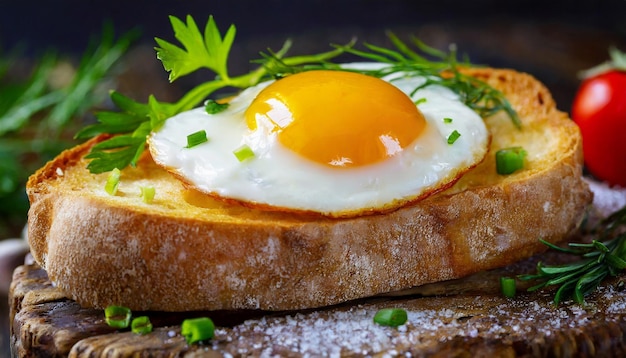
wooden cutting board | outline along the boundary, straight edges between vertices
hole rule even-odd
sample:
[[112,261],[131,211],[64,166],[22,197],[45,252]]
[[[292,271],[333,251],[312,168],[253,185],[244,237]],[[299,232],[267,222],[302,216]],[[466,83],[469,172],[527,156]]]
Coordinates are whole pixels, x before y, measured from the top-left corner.
[[[499,277],[532,270],[538,260],[555,260],[557,254],[547,253],[504,269],[481,273],[461,280],[426,286],[400,296],[378,297],[316,310],[293,312],[195,312],[187,313],[141,312],[134,315],[148,315],[156,328],[151,334],[140,335],[108,328],[102,311],[80,307],[51,284],[44,270],[36,265],[21,266],[15,271],[10,295],[11,339],[12,352],[15,357],[52,357],[213,356],[410,356],[463,357],[482,356],[495,357],[533,356],[556,357],[585,356],[614,357],[626,355],[626,275],[607,280],[597,292],[587,297],[586,306],[567,302],[555,307],[550,291],[527,293],[521,283],[518,287],[518,294],[514,299],[504,298],[500,292]],[[180,324],[184,318],[209,315],[217,325],[215,338],[202,344],[188,345],[180,334]],[[387,307],[400,307],[408,310],[408,323],[398,328],[382,327],[372,322],[376,310]]]
[[[626,357],[626,272],[606,280],[597,291],[587,297],[584,305],[567,302],[554,306],[552,290],[527,293],[530,282],[518,282],[518,294],[513,298],[505,298],[500,291],[500,277],[534,272],[537,263],[558,264],[571,259],[553,251],[549,251],[505,268],[476,274],[462,279],[423,286],[393,295],[365,299],[336,306],[295,312],[267,312],[259,311],[170,313],[166,312],[134,312],[135,316],[148,315],[156,328],[151,334],[139,335],[126,331],[118,331],[106,325],[103,311],[82,307],[68,298],[50,282],[45,271],[35,264],[18,267],[14,273],[9,297],[12,353],[14,357],[49,357],[226,356],[332,356],[483,357]],[[589,180],[594,195],[594,204],[587,219],[591,223],[626,204],[626,190],[615,190]],[[217,327],[214,339],[200,344],[188,345],[180,333],[180,325],[184,318],[211,316]],[[408,323],[398,328],[382,327],[372,321],[377,310],[389,307],[403,307],[408,313]],[[568,241],[590,239],[572,237]]]

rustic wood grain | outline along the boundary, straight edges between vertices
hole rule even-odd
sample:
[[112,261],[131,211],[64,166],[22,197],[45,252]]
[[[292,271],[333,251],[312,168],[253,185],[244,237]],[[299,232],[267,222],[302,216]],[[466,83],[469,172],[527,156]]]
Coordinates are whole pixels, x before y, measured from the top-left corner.
[[[278,355],[285,356],[319,355],[336,353],[346,356],[377,356],[409,353],[413,356],[549,356],[557,357],[578,356],[623,356],[626,352],[626,293],[624,289],[625,275],[608,280],[598,292],[589,297],[587,305],[581,306],[569,302],[556,307],[552,302],[551,292],[521,293],[514,299],[507,299],[499,293],[498,277],[532,266],[537,258],[507,268],[479,274],[468,279],[423,288],[422,293],[438,295],[422,296],[416,291],[409,297],[379,297],[318,310],[294,312],[200,312],[183,313],[141,312],[150,316],[156,328],[152,333],[144,335],[118,331],[107,326],[102,311],[82,308],[74,302],[65,298],[50,284],[44,271],[36,265],[21,266],[16,270],[11,291],[12,351],[15,357],[44,357],[221,356],[225,354],[236,356]],[[180,323],[186,317],[210,315],[218,326],[214,340],[202,344],[188,345],[180,334]],[[409,313],[409,323],[398,329],[379,327],[370,320],[378,309],[391,306],[404,307]],[[334,340],[344,347],[330,348]],[[346,343],[340,343],[342,334]]]

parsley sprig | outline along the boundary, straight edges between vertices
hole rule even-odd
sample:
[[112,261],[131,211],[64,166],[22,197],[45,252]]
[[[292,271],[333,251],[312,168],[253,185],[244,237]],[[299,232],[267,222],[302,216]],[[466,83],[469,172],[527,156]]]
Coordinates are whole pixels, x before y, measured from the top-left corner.
[[[236,32],[235,26],[231,25],[223,37],[211,15],[202,34],[193,18],[187,15],[186,23],[171,15],[170,20],[176,39],[181,43],[182,48],[165,40],[157,38],[157,56],[162,62],[164,67],[169,73],[170,82],[202,68],[209,69],[217,75],[214,80],[202,83],[189,91],[178,101],[174,103],[161,102],[151,95],[146,104],[137,102],[115,91],[111,91],[111,100],[121,110],[117,112],[107,111],[96,113],[99,123],[83,128],[76,136],[79,140],[106,133],[116,135],[95,145],[86,157],[91,160],[87,168],[93,173],[100,173],[136,164],[145,147],[145,141],[150,132],[159,128],[166,119],[176,114],[196,107],[215,91],[228,87],[242,89],[252,86],[265,79],[271,78],[267,67],[261,66],[249,73],[232,77],[227,68],[228,57]],[[321,62],[342,54],[341,49],[315,55],[282,58],[291,46],[291,42],[287,41],[275,56],[291,66],[312,62]]]
[[349,54],[387,64],[384,68],[376,70],[351,70],[379,77],[398,72],[404,72],[408,76],[424,76],[428,80],[414,91],[433,84],[443,85],[458,93],[466,104],[483,116],[488,116],[502,110],[506,112],[516,125],[520,125],[519,118],[503,94],[477,78],[465,75],[457,61],[455,49],[446,53],[427,46],[416,39],[412,39],[418,50],[435,59],[431,60],[412,49],[393,34],[388,34],[396,49],[392,50],[365,43],[366,50],[356,50],[354,40],[345,45],[336,45],[333,50],[321,54],[285,57],[292,43],[288,39],[279,51],[262,53],[256,69],[246,74],[234,76],[228,71],[228,58],[236,33],[236,28],[232,24],[223,35],[211,15],[202,33],[192,17],[188,15],[185,22],[171,15],[170,20],[176,39],[180,42],[180,46],[158,38],[156,52],[169,76],[170,82],[201,69],[207,69],[216,74],[215,79],[196,86],[175,103],[160,102],[154,96],[150,96],[147,103],[139,103],[114,91],[110,95],[121,112],[101,112],[96,114],[99,123],[85,128],[76,135],[82,139],[106,133],[116,135],[95,145],[87,156],[90,161],[87,168],[93,173],[99,173],[136,164],[145,147],[145,141],[150,132],[159,128],[167,118],[198,106],[216,91],[225,88],[243,89],[257,84],[262,81],[298,72],[319,69],[344,69],[339,64],[329,61],[342,54]]
[[520,280],[537,280],[542,282],[528,289],[534,291],[549,286],[558,286],[554,299],[555,305],[569,298],[573,298],[576,303],[585,303],[584,297],[595,290],[600,283],[609,275],[616,276],[623,272],[626,267],[626,206],[601,221],[591,232],[597,237],[589,243],[571,243],[566,247],[560,247],[542,240],[550,248],[563,253],[579,256],[579,260],[567,264],[555,266],[545,266],[542,262],[538,263],[535,274],[520,275]]

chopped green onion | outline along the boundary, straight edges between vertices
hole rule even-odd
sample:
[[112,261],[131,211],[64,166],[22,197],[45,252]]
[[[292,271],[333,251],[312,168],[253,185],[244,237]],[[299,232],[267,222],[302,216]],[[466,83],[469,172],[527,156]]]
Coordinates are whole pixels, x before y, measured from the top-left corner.
[[129,308],[121,306],[112,305],[105,308],[105,319],[107,324],[111,327],[119,329],[127,328],[130,322],[131,316],[131,311]]
[[110,172],[105,185],[105,191],[110,195],[115,195],[117,192],[118,187],[121,174],[120,170],[117,168],[115,168]]
[[452,123],[453,121],[453,119],[448,117],[444,117],[446,118],[443,118],[443,122],[446,123]]
[[514,297],[516,293],[516,283],[514,278],[505,277],[501,277],[500,279],[501,289],[504,296],[510,298]]
[[207,340],[213,338],[214,334],[214,323],[210,318],[204,317],[199,318],[189,319],[184,320],[181,327],[181,333],[185,338],[188,344],[197,343],[195,342]]
[[230,103],[219,103],[214,100],[210,99],[208,99],[205,103],[205,109],[208,114],[216,114],[221,112],[228,108],[229,104]]
[[423,98],[420,98],[415,101],[414,100],[415,105],[417,105],[427,102],[427,98],[425,97],[421,97]]
[[131,323],[131,329],[133,333],[138,334],[146,334],[152,332],[153,328],[153,326],[148,316],[141,316],[133,319]]
[[140,187],[141,193],[141,195],[143,202],[150,204],[154,198],[155,194],[155,188],[151,186],[142,186]]
[[191,148],[208,141],[205,130],[202,130],[195,132],[187,136],[187,144],[186,148]]
[[522,169],[524,166],[524,160],[527,154],[527,153],[523,148],[519,147],[512,147],[498,150],[495,155],[496,157],[496,170],[498,174],[503,175],[511,174],[516,171]]
[[255,156],[254,152],[252,150],[248,145],[244,144],[243,145],[233,151],[233,153],[240,162],[246,160]]
[[396,308],[386,308],[378,311],[373,318],[374,322],[380,325],[384,326],[397,327],[402,325],[406,323],[407,319],[407,313],[404,309]]
[[452,144],[456,142],[456,140],[462,135],[456,130],[454,130],[447,139],[447,143],[451,145]]

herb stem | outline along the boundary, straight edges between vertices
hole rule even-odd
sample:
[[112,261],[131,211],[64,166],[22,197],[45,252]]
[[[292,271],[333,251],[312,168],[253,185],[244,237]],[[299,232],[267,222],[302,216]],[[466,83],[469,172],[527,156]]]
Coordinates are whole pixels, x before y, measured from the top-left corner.
[[542,240],[545,245],[554,250],[566,254],[578,256],[579,260],[561,266],[545,266],[540,261],[537,266],[535,274],[525,274],[518,277],[523,281],[533,280],[540,281],[537,285],[530,287],[528,291],[535,291],[550,286],[558,286],[553,303],[558,304],[569,297],[578,303],[584,303],[586,296],[595,290],[605,278],[623,273],[626,268],[626,232],[622,232],[626,225],[626,206],[600,222],[589,234],[597,236],[589,243],[571,243],[566,247],[560,247]]

